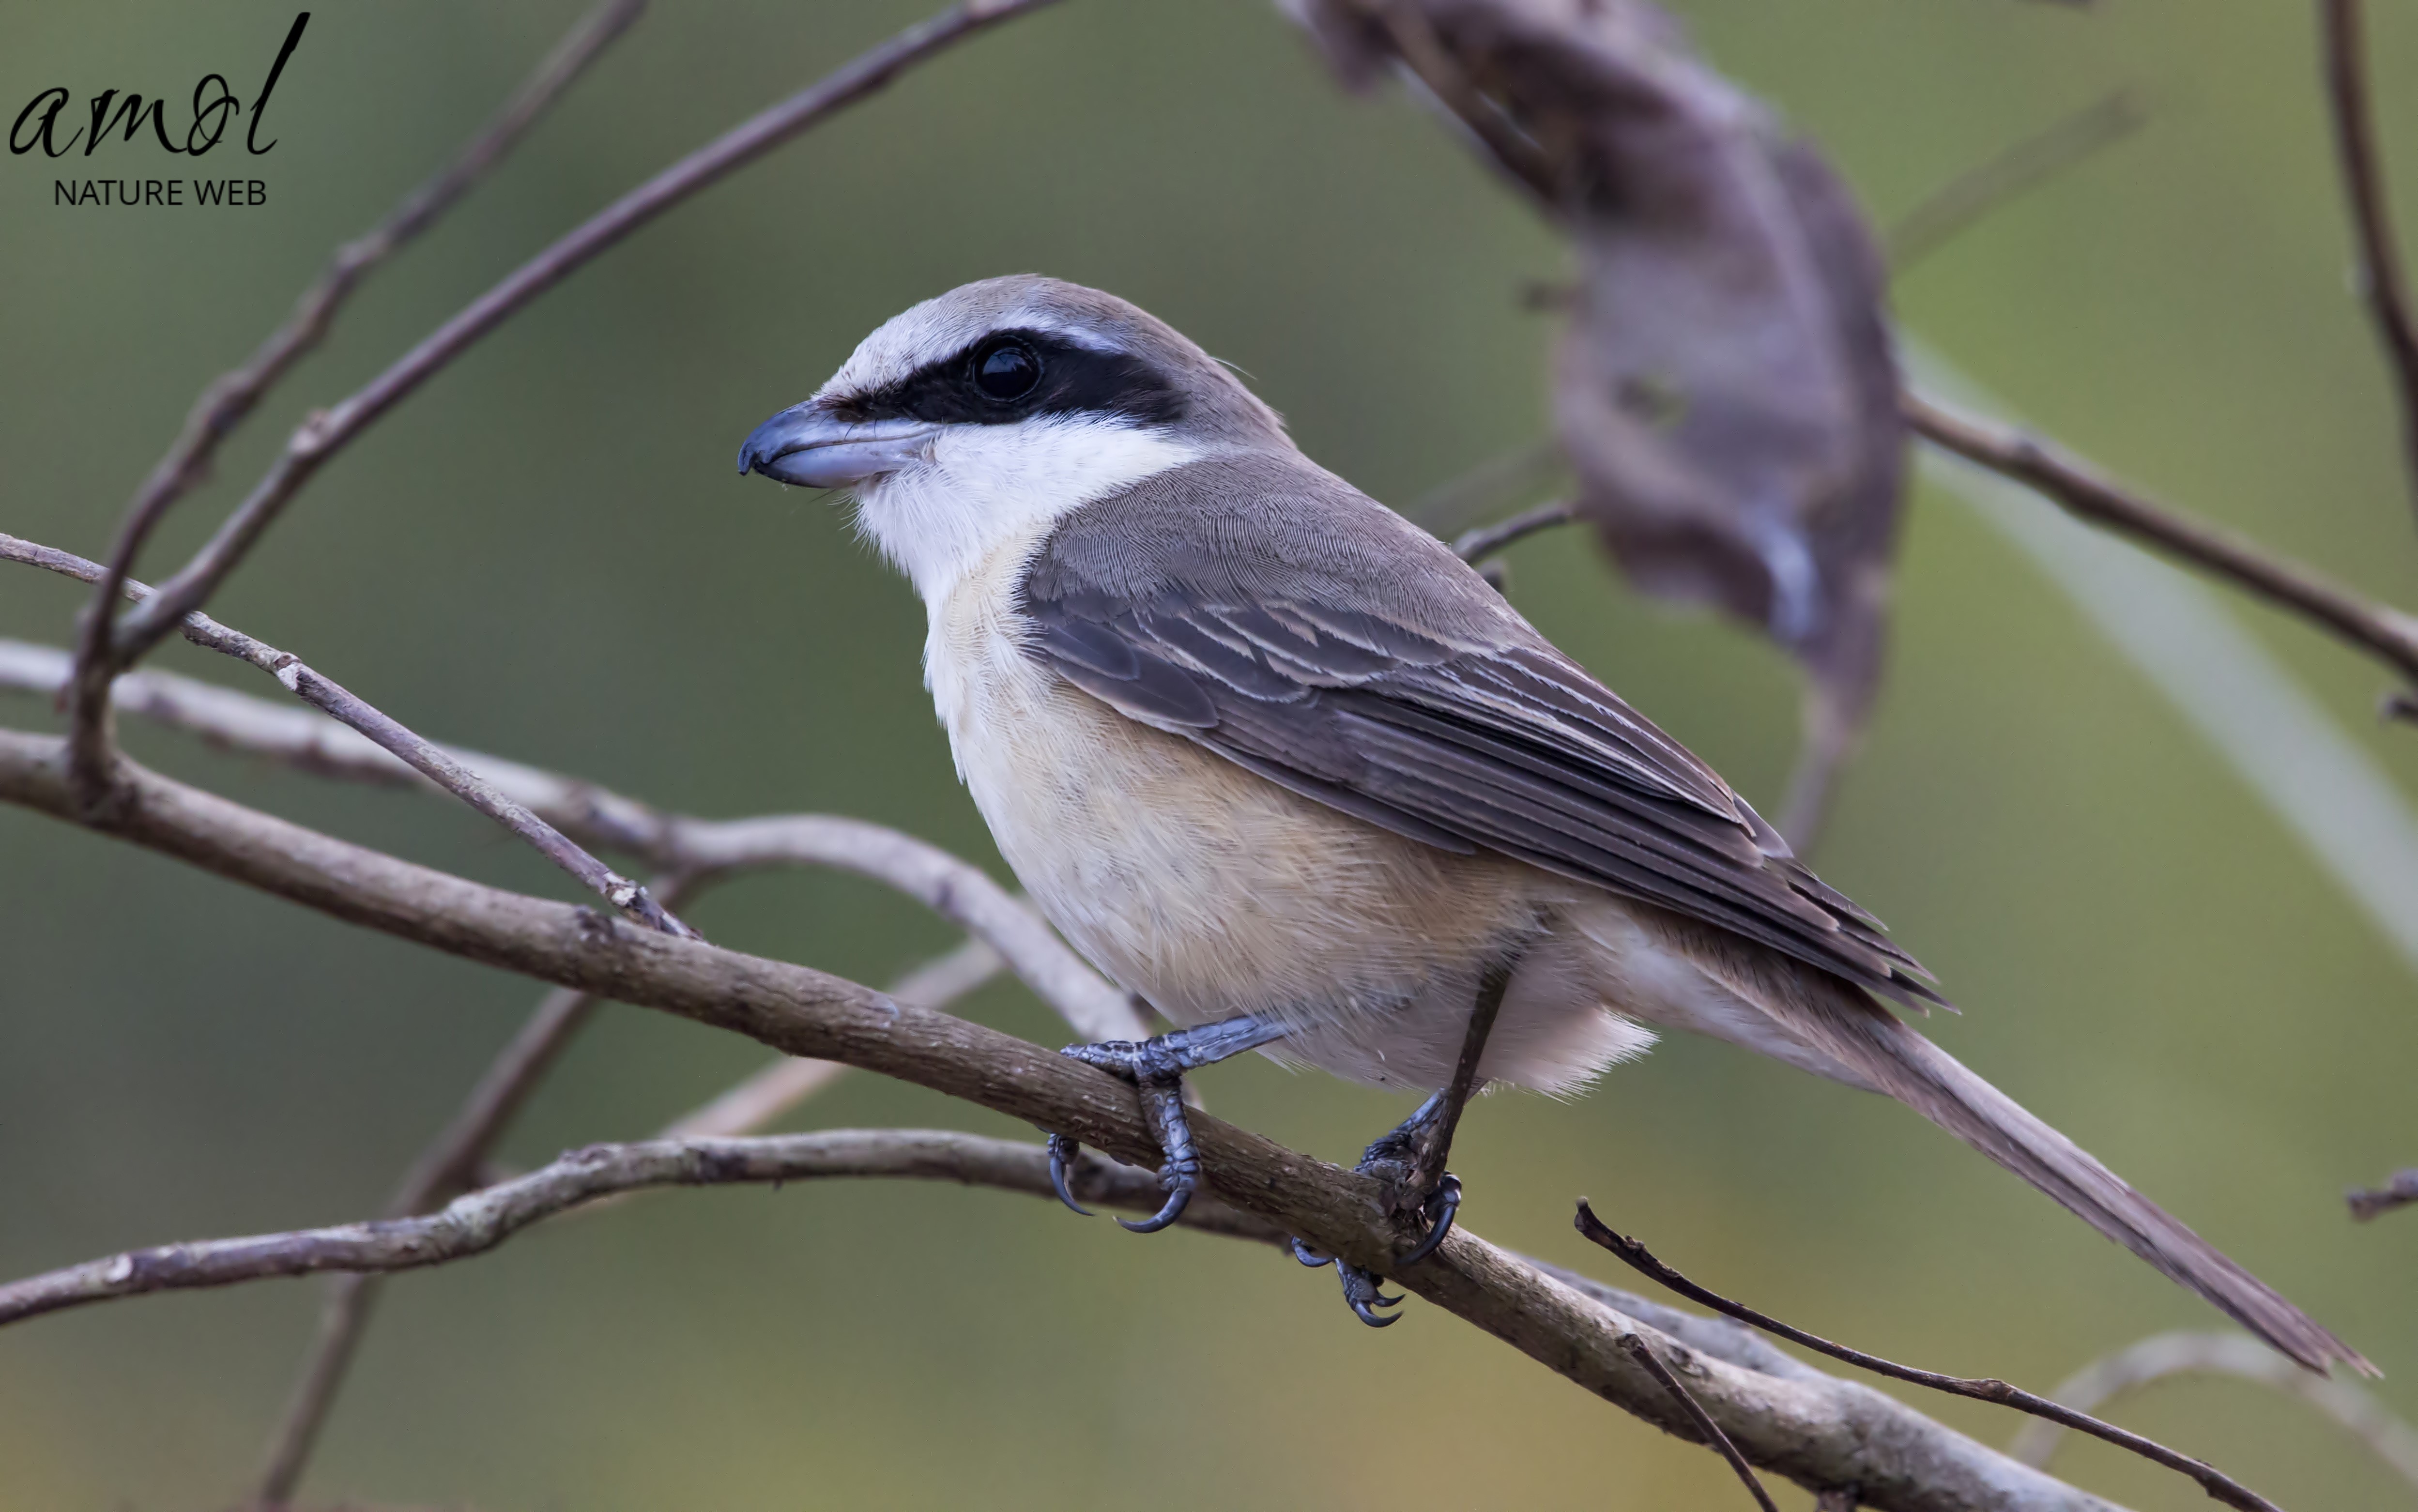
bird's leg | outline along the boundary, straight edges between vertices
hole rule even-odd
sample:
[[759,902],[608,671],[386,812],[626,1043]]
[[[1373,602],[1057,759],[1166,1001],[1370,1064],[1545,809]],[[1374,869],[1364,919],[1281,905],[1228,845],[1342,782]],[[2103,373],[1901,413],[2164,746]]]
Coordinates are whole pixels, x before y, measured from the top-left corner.
[[[1199,1184],[1200,1162],[1184,1106],[1183,1074],[1283,1038],[1286,1026],[1269,1017],[1247,1015],[1138,1041],[1115,1041],[1066,1046],[1062,1053],[1134,1082],[1143,1116],[1158,1140],[1165,1158],[1158,1174],[1168,1200],[1156,1215],[1139,1222],[1119,1218],[1120,1225],[1135,1232],[1154,1232],[1176,1222]],[[1081,1146],[1073,1138],[1052,1133],[1048,1141],[1052,1187],[1066,1206],[1079,1214],[1090,1215],[1070,1195],[1065,1171]]]
[[[1431,1096],[1400,1125],[1368,1146],[1354,1170],[1387,1184],[1393,1213],[1406,1224],[1416,1221],[1426,1230],[1412,1249],[1392,1262],[1391,1270],[1404,1268],[1427,1259],[1450,1232],[1462,1199],[1461,1183],[1445,1168],[1461,1115],[1479,1084],[1477,1068],[1508,985],[1514,963],[1506,961],[1489,969],[1480,981],[1453,1078],[1446,1089]],[[1375,1275],[1331,1257],[1341,1281],[1345,1298],[1354,1314],[1370,1326],[1385,1326],[1397,1318],[1377,1316],[1373,1308],[1396,1306],[1402,1298],[1383,1294]],[[1328,1263],[1331,1260],[1295,1240],[1293,1246],[1295,1259],[1306,1266]]]

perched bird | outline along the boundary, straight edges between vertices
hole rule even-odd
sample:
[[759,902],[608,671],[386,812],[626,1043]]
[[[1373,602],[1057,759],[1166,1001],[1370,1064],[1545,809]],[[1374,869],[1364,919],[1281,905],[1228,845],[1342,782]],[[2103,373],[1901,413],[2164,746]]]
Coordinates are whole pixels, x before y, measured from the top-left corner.
[[[1270,408],[1191,341],[1128,302],[1064,282],[1022,275],[970,283],[908,310],[875,330],[811,399],[773,415],[745,439],[738,466],[787,482],[853,491],[858,527],[911,581],[929,612],[925,671],[959,771],[1008,863],[1052,924],[1108,976],[1179,1027],[1154,1040],[1069,1049],[1135,1081],[1167,1153],[1168,1208],[1140,1229],[1171,1223],[1199,1178],[1178,1085],[1184,1071],[1251,1048],[1370,1084],[1439,1092],[1362,1164],[1409,1188],[1399,1204],[1427,1232],[1396,1267],[1420,1260],[1448,1227],[1459,1186],[1436,1168],[1459,1105],[1443,1093],[1474,1046],[1476,1079],[1565,1093],[1651,1045],[1651,1026],[1695,1031],[1904,1103],[2023,1178],[2307,1367],[2366,1363],[2335,1336],[1892,1014],[1942,1000],[1874,918],[1821,881],[1718,775],[1552,645],[1446,545],[1305,457]],[[1338,1261],[1348,1301],[1366,1321],[1386,1304],[1371,1275]]]

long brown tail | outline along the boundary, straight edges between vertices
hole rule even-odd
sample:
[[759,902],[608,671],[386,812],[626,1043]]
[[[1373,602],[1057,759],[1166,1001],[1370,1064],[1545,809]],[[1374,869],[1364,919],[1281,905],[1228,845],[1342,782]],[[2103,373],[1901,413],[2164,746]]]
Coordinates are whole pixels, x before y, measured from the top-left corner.
[[1796,1025],[1864,1078],[2049,1195],[2091,1226],[2210,1302],[2276,1349],[2320,1374],[2338,1360],[2367,1375],[2381,1373],[2364,1358],[2279,1294],[2135,1190],[2083,1150],[1877,1004],[1844,990],[1815,994],[1814,1023]]

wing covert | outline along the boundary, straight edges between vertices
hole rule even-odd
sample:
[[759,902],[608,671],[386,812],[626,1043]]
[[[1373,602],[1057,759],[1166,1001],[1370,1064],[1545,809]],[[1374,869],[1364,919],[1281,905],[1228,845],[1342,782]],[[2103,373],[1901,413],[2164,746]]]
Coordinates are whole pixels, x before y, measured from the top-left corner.
[[1485,848],[1722,928],[1911,1005],[1942,1002],[1913,958],[1888,939],[1877,922],[1798,863],[1779,836],[1711,770],[1551,645],[1440,542],[1304,460],[1271,456],[1217,463],[1213,496],[1197,463],[1084,507],[1061,523],[1029,566],[1019,598],[1031,653],[1122,713],[1182,736],[1304,796],[1409,837],[1461,853]]

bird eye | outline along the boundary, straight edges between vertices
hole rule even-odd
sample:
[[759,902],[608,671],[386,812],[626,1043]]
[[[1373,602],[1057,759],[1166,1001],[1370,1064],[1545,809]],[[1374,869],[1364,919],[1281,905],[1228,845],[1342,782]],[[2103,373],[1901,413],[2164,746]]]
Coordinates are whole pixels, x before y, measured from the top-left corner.
[[1037,386],[1042,373],[1039,358],[1025,343],[1010,339],[994,343],[977,351],[972,363],[972,380],[982,394],[994,401],[1008,402],[1025,397]]

